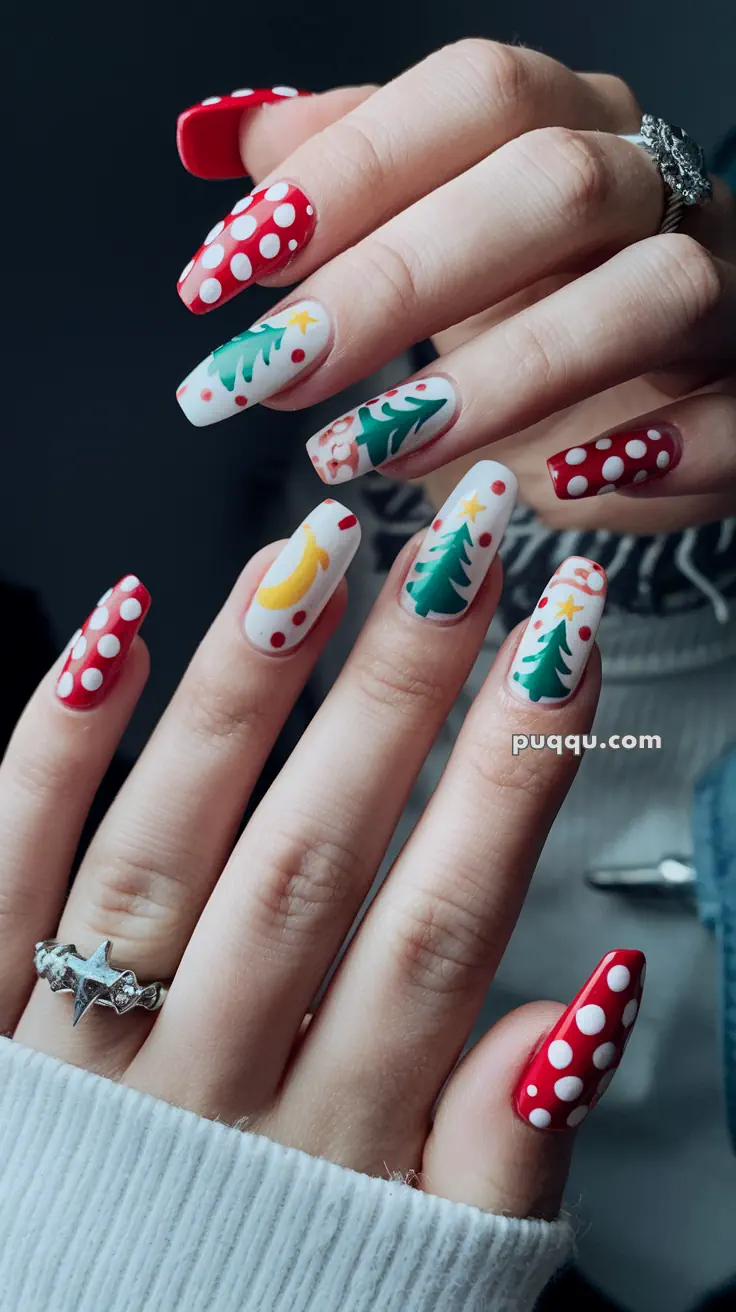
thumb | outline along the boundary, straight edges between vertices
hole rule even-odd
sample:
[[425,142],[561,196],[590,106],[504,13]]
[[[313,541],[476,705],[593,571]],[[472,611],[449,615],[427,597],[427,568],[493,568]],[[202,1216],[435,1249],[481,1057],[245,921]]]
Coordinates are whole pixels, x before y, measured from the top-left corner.
[[183,111],[177,119],[177,147],[182,164],[193,175],[207,180],[239,177],[247,174],[257,181],[289,155],[300,144],[353,109],[373,93],[374,86],[338,88],[315,95],[287,87],[237,90],[229,95],[209,97]]
[[606,955],[567,1009],[553,1003],[532,1003],[508,1015],[482,1039],[455,1071],[441,1100],[423,1156],[422,1185],[425,1191],[500,1214],[553,1220],[559,1212],[572,1152],[574,1131],[607,1088],[628,1042],[641,998],[644,958],[640,951],[619,950]]

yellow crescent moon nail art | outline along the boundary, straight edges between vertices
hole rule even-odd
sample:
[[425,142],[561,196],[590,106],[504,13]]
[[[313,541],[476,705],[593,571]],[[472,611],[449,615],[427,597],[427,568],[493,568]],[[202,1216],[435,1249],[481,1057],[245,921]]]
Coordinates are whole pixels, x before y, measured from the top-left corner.
[[319,567],[326,571],[329,565],[329,556],[326,550],[318,545],[315,534],[308,523],[303,523],[303,529],[306,541],[301,559],[293,571],[280,583],[269,586],[261,586],[256,593],[256,600],[265,608],[271,610],[284,610],[296,604],[310,590],[317,576]]

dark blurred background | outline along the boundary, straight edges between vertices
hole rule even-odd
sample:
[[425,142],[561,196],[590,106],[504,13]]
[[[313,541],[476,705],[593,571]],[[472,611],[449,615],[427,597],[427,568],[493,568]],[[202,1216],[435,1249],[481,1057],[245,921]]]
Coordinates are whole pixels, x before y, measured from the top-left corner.
[[[91,0],[5,0],[2,74],[4,235],[0,596],[2,611],[0,744],[39,675],[109,584],[128,571],[139,573],[155,597],[144,635],[154,655],[151,680],[107,786],[113,789],[144,741],[203,631],[253,548],[291,528],[282,488],[292,478],[317,482],[302,455],[302,442],[318,425],[313,414],[282,417],[261,409],[210,430],[190,428],[173,399],[176,384],[210,348],[250,322],[276,298],[255,288],[214,314],[195,319],[176,296],[175,279],[205,233],[243,190],[242,182],[208,183],[191,178],[180,167],[173,142],[176,112],[196,100],[240,86],[290,83],[317,90],[344,83],[384,82],[433,49],[465,35],[480,35],[536,46],[576,67],[617,72],[632,84],[645,108],[683,125],[709,149],[736,123],[736,5],[733,0],[621,0],[614,6],[543,0],[397,0],[358,6],[333,0],[273,0],[259,5],[136,0],[104,6]],[[591,1292],[567,1288],[552,1305],[598,1307]]]

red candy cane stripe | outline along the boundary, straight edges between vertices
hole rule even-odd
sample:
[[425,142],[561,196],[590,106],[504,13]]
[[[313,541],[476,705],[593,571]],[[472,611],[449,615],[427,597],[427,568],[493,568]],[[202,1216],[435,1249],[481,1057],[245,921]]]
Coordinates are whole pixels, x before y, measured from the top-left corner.
[[645,973],[645,957],[639,950],[615,950],[606,955],[526,1067],[517,1087],[514,1099],[517,1113],[537,1129],[561,1131],[579,1125],[608,1087],[620,1062],[639,1009]]
[[292,98],[311,94],[289,86],[276,86],[262,89],[240,88],[227,95],[210,96],[183,111],[177,119],[177,147],[182,164],[193,175],[207,179],[234,178],[246,175],[239,148],[239,129],[243,113],[262,105],[278,103]]
[[100,598],[95,609],[72,639],[67,659],[56,686],[56,696],[67,705],[77,710],[93,708],[102,702],[115,684],[125,663],[129,650],[150,606],[150,595],[135,575],[126,575]]
[[283,268],[307,243],[313,234],[316,221],[314,208],[306,195],[292,183],[280,181],[252,193],[236,202],[229,214],[211,229],[199,250],[180,275],[177,291],[186,306],[195,314],[202,314],[226,302],[253,282]]
[[671,425],[658,424],[645,428],[618,432],[557,453],[546,461],[558,499],[579,499],[614,491],[619,488],[663,477],[678,464],[681,453],[681,439],[678,431]]

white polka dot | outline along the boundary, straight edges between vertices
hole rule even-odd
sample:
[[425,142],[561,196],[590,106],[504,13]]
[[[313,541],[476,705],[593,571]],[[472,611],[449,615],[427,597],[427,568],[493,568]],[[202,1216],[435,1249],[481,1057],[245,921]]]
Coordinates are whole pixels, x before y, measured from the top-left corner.
[[577,1127],[585,1118],[589,1109],[587,1105],[582,1104],[571,1111],[566,1120],[566,1124],[571,1128]]
[[212,96],[205,99],[201,101],[201,105],[205,106],[214,104],[218,103],[222,100],[222,96]]
[[634,476],[632,481],[634,484],[642,482],[646,480],[648,476],[648,472],[645,470],[639,470]]
[[642,968],[642,969],[639,981],[639,987],[643,988],[645,982],[646,976],[646,963]]
[[623,965],[619,964],[614,966],[608,971],[607,980],[608,987],[614,992],[622,992],[628,987],[631,981],[631,975],[629,969]]
[[298,89],[288,86],[274,86],[272,89],[273,94],[285,97],[293,97],[298,95]]
[[207,278],[202,283],[199,290],[199,294],[200,298],[204,303],[209,304],[216,302],[220,297],[222,293],[222,287],[219,281],[215,278]]
[[557,1080],[554,1085],[554,1091],[557,1097],[562,1101],[571,1102],[576,1100],[581,1094],[583,1090],[583,1082],[578,1076],[564,1076]]
[[531,1084],[526,1087],[526,1093],[531,1097],[535,1097],[538,1092],[538,1086]]
[[596,1096],[599,1097],[603,1095],[611,1084],[615,1074],[615,1070],[607,1072],[602,1078],[597,1087]]
[[596,1068],[600,1070],[605,1070],[610,1065],[616,1054],[616,1045],[611,1042],[607,1042],[596,1048],[593,1054],[593,1063]]
[[645,456],[647,452],[646,444],[641,439],[632,439],[626,443],[625,448],[626,454],[633,459],[639,459]]
[[230,262],[230,269],[234,277],[240,281],[248,281],[252,276],[253,271],[251,262],[247,255],[242,252],[238,252],[232,258]]
[[235,219],[230,229],[230,235],[237,240],[245,240],[251,237],[256,230],[257,226],[257,221],[253,216],[247,215],[246,216]]
[[87,648],[87,641],[85,637],[81,636],[72,648],[71,653],[72,659],[77,660],[81,659],[85,655]]
[[269,187],[265,193],[265,199],[269,201],[276,202],[283,200],[287,196],[289,189],[289,184],[283,182],[279,182]]
[[586,459],[587,453],[583,448],[577,447],[569,450],[566,455],[565,460],[568,465],[579,465]]
[[239,214],[250,206],[254,200],[252,194],[237,201],[231,210],[231,214],[235,215]]
[[573,1050],[569,1043],[563,1040],[558,1039],[551,1042],[549,1046],[547,1054],[550,1064],[557,1069],[563,1069],[569,1065],[573,1058]]
[[181,273],[179,277],[179,281],[180,283],[184,281],[192,270],[194,266],[194,260],[190,260],[184,268]]
[[219,220],[209,232],[205,238],[203,244],[209,246],[223,230],[225,225],[224,220]]
[[531,1110],[528,1117],[531,1124],[538,1128],[546,1128],[551,1122],[551,1113],[545,1109],[537,1107]]
[[97,630],[101,629],[107,623],[109,616],[108,610],[104,605],[95,610],[89,620],[88,625],[89,629]]
[[633,1023],[637,1014],[639,1005],[637,999],[631,999],[626,1005],[623,1013],[622,1020],[624,1027],[629,1028]]
[[654,429],[648,429],[647,432],[647,437],[653,441],[657,441],[661,439],[662,435],[658,430]]
[[120,584],[121,590],[127,592],[131,591],[141,583],[137,576],[131,574],[123,578]]
[[602,473],[606,481],[614,482],[624,473],[624,462],[619,456],[612,456],[605,461],[602,467]]
[[64,648],[64,654],[68,655],[79,639],[82,633],[82,629],[77,629]]
[[606,1022],[606,1017],[602,1008],[595,1004],[589,1004],[580,1008],[576,1014],[576,1023],[579,1030],[585,1035],[594,1035],[602,1030]]
[[661,469],[664,469],[668,467],[670,463],[670,454],[665,450],[663,450],[658,453],[656,461],[657,467]]
[[602,486],[597,492],[596,495],[600,496],[617,490],[615,484],[607,483]]
[[588,586],[593,592],[597,592],[603,590],[604,584],[604,578],[602,572],[595,570],[589,576],[587,582]]
[[94,667],[92,667],[84,670],[81,676],[81,682],[84,688],[89,691],[96,691],[103,684],[103,675],[101,671]]
[[595,442],[596,449],[603,450],[609,449],[612,444],[612,439],[608,438],[602,438]]
[[114,657],[119,653],[121,645],[119,639],[113,634],[106,634],[101,637],[97,645],[98,652],[103,658],[110,659]]
[[306,214],[311,217],[313,215],[314,211],[313,206],[311,205],[307,205],[306,208]]
[[249,96],[253,94],[253,89],[249,88],[243,89],[238,89],[231,92],[231,97],[245,97]]
[[224,258],[225,253],[224,248],[220,243],[215,243],[207,248],[202,257],[201,263],[203,267],[210,269],[216,268]]
[[575,497],[582,495],[588,489],[588,481],[583,475],[576,475],[571,478],[567,485],[567,491],[570,497]]
[[292,203],[287,203],[278,206],[274,212],[273,219],[277,226],[281,228],[287,228],[293,225],[296,217],[296,210]]
[[259,251],[264,258],[271,259],[278,255],[281,244],[280,239],[277,234],[266,234],[261,239],[259,243]]
[[297,240],[292,239],[288,241],[288,246],[291,251],[297,250],[298,245]]
[[120,609],[120,617],[129,622],[136,619],[142,614],[142,607],[140,601],[134,598],[128,598],[122,602]]
[[113,589],[111,587],[106,590],[98,600],[96,604],[100,606],[106,603],[112,595]]
[[73,676],[68,671],[62,674],[57,684],[57,695],[63,699],[69,696],[73,687]]

